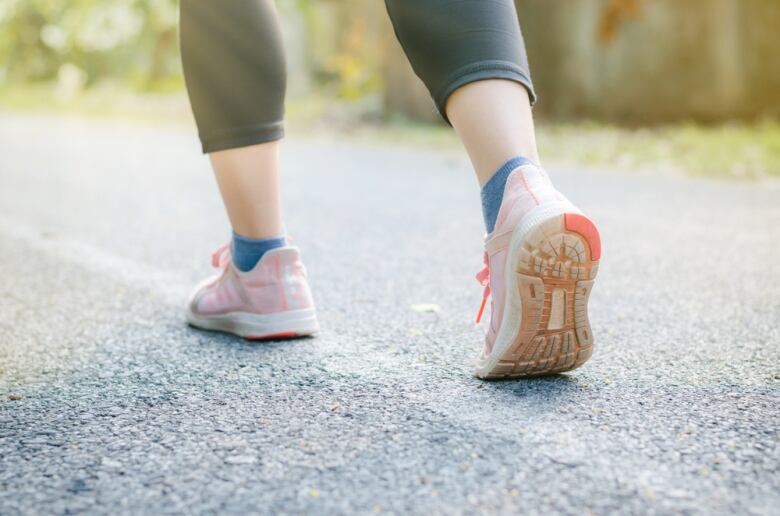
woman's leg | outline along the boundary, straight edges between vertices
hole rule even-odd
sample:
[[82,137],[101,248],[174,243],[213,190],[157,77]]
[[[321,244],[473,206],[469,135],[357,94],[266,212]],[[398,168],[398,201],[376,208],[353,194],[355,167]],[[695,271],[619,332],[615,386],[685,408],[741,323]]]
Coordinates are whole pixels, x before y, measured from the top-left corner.
[[586,309],[588,295],[598,267],[600,240],[594,224],[556,190],[539,164],[530,107],[535,97],[513,0],[385,0],[396,33],[415,71],[427,86],[441,114],[453,125],[469,154],[482,189],[483,213],[488,234],[485,243],[485,267],[477,276],[485,288],[479,320],[488,297],[492,298],[491,320],[482,352],[477,360],[476,375],[482,377],[518,377],[557,373],[578,367],[590,357],[593,342]]
[[538,158],[530,106],[535,99],[523,40],[512,0],[385,0],[397,36],[416,73],[427,86],[442,116],[452,124],[467,149],[481,185],[485,184],[499,167],[509,159],[519,155],[538,163]]
[[520,83],[504,80],[482,80],[464,85],[453,92],[446,102],[446,114],[465,147],[475,170],[480,186],[484,186],[500,166],[513,156],[523,156],[540,165],[528,91]]
[[180,10],[181,52],[187,87],[204,152],[209,153],[218,184],[234,231],[242,236],[255,239],[279,236],[283,232],[278,189],[278,142],[283,136],[283,118],[286,76],[283,48],[274,2],[270,0],[182,0]]
[[281,214],[279,189],[278,158],[279,141],[277,141],[211,153],[210,158],[224,203],[234,232],[249,238],[262,239],[282,235],[284,231]]
[[274,0],[180,0],[181,53],[187,87],[204,152],[209,154],[222,197],[233,229],[230,254],[224,247],[212,257],[212,263],[223,270],[221,274],[202,283],[192,295],[187,312],[188,322],[197,327],[234,333],[247,338],[267,338],[311,334],[318,330],[312,299],[297,249],[287,246],[283,232],[279,196],[278,142],[283,136],[283,118],[286,75],[282,42]]

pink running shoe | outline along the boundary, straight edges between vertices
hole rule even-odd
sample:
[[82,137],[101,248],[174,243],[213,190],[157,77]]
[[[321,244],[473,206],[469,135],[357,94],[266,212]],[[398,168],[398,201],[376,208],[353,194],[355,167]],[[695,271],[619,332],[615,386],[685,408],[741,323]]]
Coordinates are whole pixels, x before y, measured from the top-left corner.
[[544,171],[533,165],[522,165],[509,175],[494,231],[485,237],[485,268],[476,276],[485,289],[477,320],[479,324],[488,296],[492,295],[490,324],[482,351],[477,359],[475,375],[481,378],[516,378],[555,374],[577,368],[589,359],[593,351],[593,337],[588,319],[587,304],[597,271],[601,252],[600,237],[595,225],[555,189]]
[[251,271],[242,272],[233,265],[230,254],[230,244],[226,244],[212,254],[212,266],[222,269],[221,273],[207,279],[200,283],[192,294],[187,311],[188,324],[202,329],[222,331],[235,334],[250,340],[256,340],[310,335],[317,332],[319,328],[304,266],[301,262],[299,250],[294,247],[282,247],[267,251]]

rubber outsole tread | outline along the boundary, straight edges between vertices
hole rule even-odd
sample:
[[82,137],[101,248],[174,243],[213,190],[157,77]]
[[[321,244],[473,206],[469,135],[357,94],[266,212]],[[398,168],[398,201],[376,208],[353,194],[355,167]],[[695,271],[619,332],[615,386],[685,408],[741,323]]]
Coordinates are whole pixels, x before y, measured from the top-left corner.
[[587,303],[598,269],[601,247],[598,233],[594,225],[582,215],[567,213],[544,221],[532,230],[521,244],[514,273],[521,300],[520,329],[517,336],[492,369],[483,378],[491,379],[508,378],[523,378],[556,374],[572,370],[584,364],[592,355],[594,347],[593,335],[588,318]]

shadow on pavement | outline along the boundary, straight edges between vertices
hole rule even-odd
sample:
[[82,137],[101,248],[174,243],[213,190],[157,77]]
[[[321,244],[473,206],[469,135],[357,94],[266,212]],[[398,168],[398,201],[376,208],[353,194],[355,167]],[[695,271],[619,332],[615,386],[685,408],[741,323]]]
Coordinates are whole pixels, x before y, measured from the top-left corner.
[[573,393],[582,390],[576,377],[563,374],[556,375],[525,379],[501,379],[486,381],[484,389],[489,392],[493,392],[513,394],[519,397],[536,397],[543,396],[548,399],[564,395],[568,397]]

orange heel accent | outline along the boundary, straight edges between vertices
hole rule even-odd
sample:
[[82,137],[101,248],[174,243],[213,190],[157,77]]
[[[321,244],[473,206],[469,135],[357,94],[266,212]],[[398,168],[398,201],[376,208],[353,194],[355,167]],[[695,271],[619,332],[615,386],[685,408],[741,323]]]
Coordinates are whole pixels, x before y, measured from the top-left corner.
[[589,244],[592,260],[599,260],[601,255],[601,244],[599,232],[591,220],[584,216],[576,213],[564,213],[565,226],[567,230],[578,233],[584,237]]

